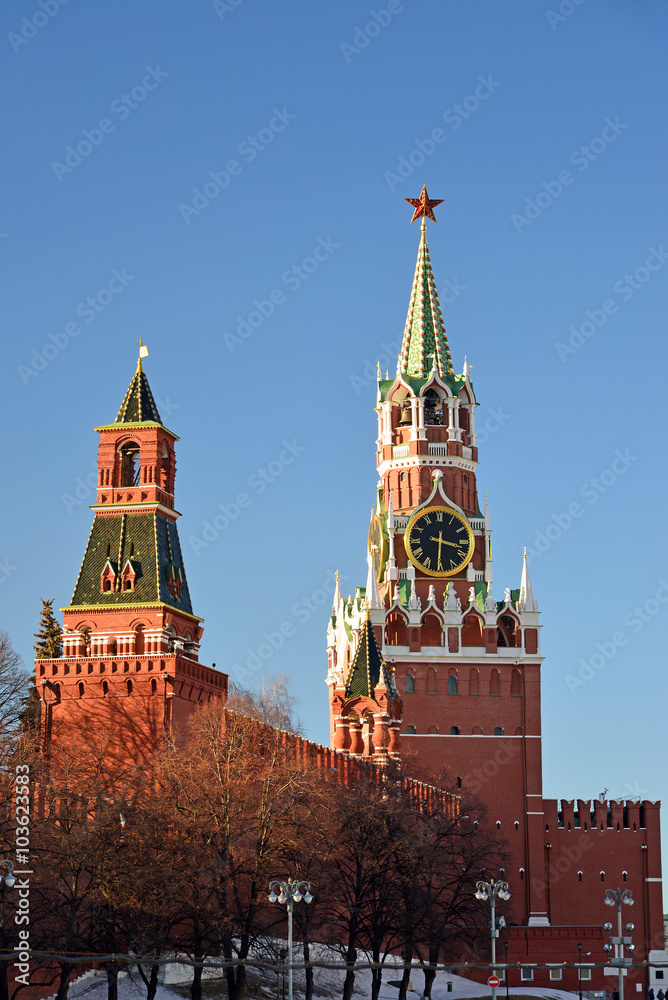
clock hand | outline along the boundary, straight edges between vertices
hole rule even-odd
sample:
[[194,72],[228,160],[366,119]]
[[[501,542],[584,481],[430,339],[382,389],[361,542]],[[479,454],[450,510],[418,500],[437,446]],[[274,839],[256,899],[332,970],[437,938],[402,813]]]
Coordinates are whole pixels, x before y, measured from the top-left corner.
[[443,544],[442,533],[440,530],[438,538],[431,537],[430,540],[438,543],[438,555],[437,557],[439,569],[441,565],[441,545]]
[[436,542],[440,544],[444,544],[453,547],[458,548],[465,543],[454,543],[444,539],[443,540],[439,531],[439,538],[430,537],[430,540]]

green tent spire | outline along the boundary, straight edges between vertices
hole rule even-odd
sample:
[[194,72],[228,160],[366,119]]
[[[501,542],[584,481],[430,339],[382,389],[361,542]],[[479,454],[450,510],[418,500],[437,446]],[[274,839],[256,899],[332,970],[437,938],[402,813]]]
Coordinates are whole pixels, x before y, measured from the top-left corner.
[[380,649],[367,611],[366,619],[360,637],[358,646],[346,680],[346,698],[365,696],[373,699],[376,687],[383,687],[389,689],[391,698],[397,696]]
[[426,224],[423,216],[420,244],[401,350],[399,357],[397,374],[403,374],[414,377],[425,378],[429,376],[434,363],[440,377],[454,374],[453,366],[429,255],[426,233]]
[[141,356],[140,356],[135,373],[128,388],[114,423],[133,423],[149,421],[162,423],[156,403],[152,394],[148,380],[143,370]]

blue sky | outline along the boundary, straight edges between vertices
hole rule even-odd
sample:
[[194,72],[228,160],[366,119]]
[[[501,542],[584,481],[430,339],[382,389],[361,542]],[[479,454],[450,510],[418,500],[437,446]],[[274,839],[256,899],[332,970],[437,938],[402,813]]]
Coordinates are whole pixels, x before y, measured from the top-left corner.
[[[375,484],[374,363],[393,369],[406,312],[419,237],[403,198],[417,196],[425,182],[432,198],[444,198],[428,236],[455,369],[468,357],[480,406],[479,497],[490,494],[496,597],[519,582],[523,544],[534,550],[531,574],[543,615],[544,785],[548,797],[665,797],[667,568],[665,517],[664,317],[668,274],[665,171],[666,7],[658,1],[585,0],[580,3],[403,0],[320,4],[245,0],[174,2],[20,0],[0,11],[5,193],[0,225],[3,348],[3,530],[0,539],[2,622],[29,663],[41,596],[68,604],[88,534],[97,443],[92,427],[113,420],[134,369],[140,335],[150,348],[146,370],[166,424],[179,435],[177,491],[181,538],[194,608],[206,620],[202,659],[234,674],[273,633],[290,632],[264,669],[290,674],[309,737],[328,741],[324,640],[335,568],[347,593],[366,581],[365,544]],[[240,493],[250,499],[224,529],[205,529]]]

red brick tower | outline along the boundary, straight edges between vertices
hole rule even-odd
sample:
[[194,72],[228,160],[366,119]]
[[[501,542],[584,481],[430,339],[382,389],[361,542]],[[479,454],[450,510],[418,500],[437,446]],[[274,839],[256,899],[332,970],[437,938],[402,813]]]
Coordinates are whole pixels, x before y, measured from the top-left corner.
[[608,918],[603,899],[605,888],[617,883],[631,887],[641,905],[635,907],[637,957],[663,954],[662,924],[657,877],[660,864],[658,805],[651,803],[577,803],[543,799],[541,750],[540,625],[525,555],[519,588],[507,588],[501,600],[492,597],[491,529],[487,500],[481,511],[477,491],[476,398],[466,362],[460,375],[454,371],[429,256],[425,221],[436,204],[423,189],[421,198],[412,201],[423,227],[403,340],[394,379],[378,379],[377,495],[369,532],[367,585],[345,600],[337,589],[327,638],[332,746],[358,756],[374,745],[374,713],[368,712],[366,738],[360,747],[354,707],[340,695],[350,682],[364,630],[365,607],[403,705],[395,718],[400,756],[415,758],[429,780],[437,780],[445,769],[453,785],[480,798],[487,808],[487,823],[505,834],[512,859],[504,876],[511,883],[512,901],[508,918],[522,929],[510,960],[556,961],[564,948],[577,959],[576,941],[604,961],[602,925]]
[[74,721],[79,727],[95,722],[113,725],[127,741],[130,729],[143,744],[186,717],[197,702],[226,693],[227,676],[198,663],[198,650],[202,632],[201,619],[193,614],[176,523],[179,515],[174,506],[175,450],[176,435],[163,425],[140,360],[114,423],[95,428],[99,433],[97,504],[92,507],[95,517],[70,606],[64,608],[63,655],[59,660],[37,660],[37,683],[42,699],[43,737],[47,745],[58,722]]

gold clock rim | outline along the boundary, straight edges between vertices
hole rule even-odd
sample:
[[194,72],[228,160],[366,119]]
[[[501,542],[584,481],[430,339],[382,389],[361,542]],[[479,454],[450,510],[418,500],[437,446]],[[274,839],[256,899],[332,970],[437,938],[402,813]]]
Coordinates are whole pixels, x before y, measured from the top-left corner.
[[375,514],[372,519],[368,534],[367,547],[367,551],[371,553],[371,533],[373,526],[377,521],[380,526],[380,530],[382,541],[381,557],[379,567],[375,572],[377,581],[380,584],[383,578],[385,566],[389,552],[389,543],[384,530],[384,523],[381,515]]
[[[415,567],[428,576],[442,579],[453,576],[462,571],[472,559],[475,548],[475,538],[470,526],[465,518],[456,510],[439,505],[421,509],[411,516],[404,532],[404,547],[409,558]],[[413,554],[410,543],[410,534],[413,524],[427,513],[441,511],[455,516],[464,526],[467,532],[469,540],[469,550],[465,560],[458,565],[454,570],[438,572],[426,569]]]

